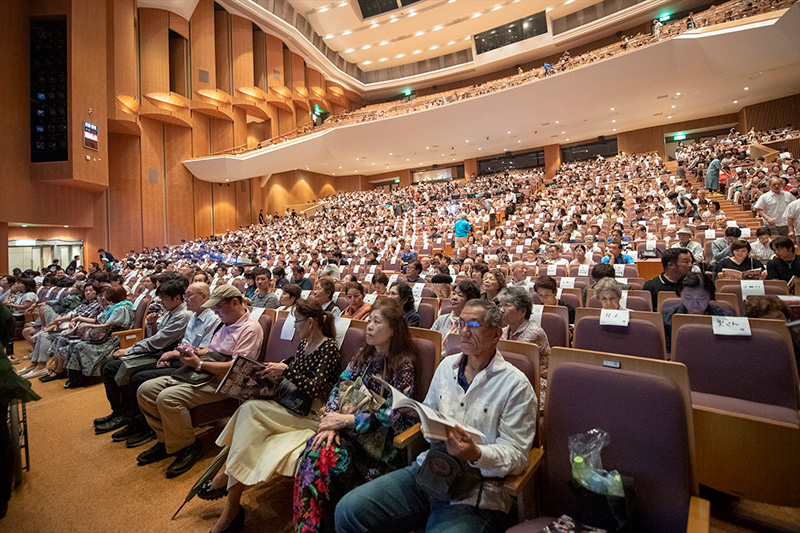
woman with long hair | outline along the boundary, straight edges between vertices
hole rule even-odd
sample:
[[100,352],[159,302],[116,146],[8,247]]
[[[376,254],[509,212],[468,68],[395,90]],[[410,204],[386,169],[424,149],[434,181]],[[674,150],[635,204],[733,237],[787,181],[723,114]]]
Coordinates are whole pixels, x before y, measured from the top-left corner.
[[[339,499],[352,488],[392,470],[405,466],[406,458],[393,447],[393,436],[407,429],[414,422],[400,412],[391,410],[391,394],[376,378],[376,375],[407,395],[412,394],[419,353],[412,339],[401,308],[396,302],[386,299],[375,303],[367,320],[365,343],[349,364],[332,390],[316,435],[310,439],[298,463],[295,477],[293,515],[296,531],[315,532],[333,529],[333,512]],[[371,397],[366,408],[353,408],[353,403],[363,398],[365,391]]]
[[412,290],[407,283],[401,281],[391,286],[389,290],[388,296],[398,302],[403,310],[407,324],[411,327],[420,327],[421,318],[415,307],[415,302]]
[[244,511],[240,504],[242,492],[248,487],[267,480],[275,473],[285,476],[293,476],[295,463],[309,438],[315,434],[319,424],[319,409],[330,391],[340,370],[340,353],[335,341],[334,317],[315,300],[297,300],[294,311],[296,332],[302,338],[295,355],[281,362],[268,363],[264,369],[258,372],[256,377],[274,381],[289,380],[312,408],[308,413],[293,412],[273,399],[255,399],[246,401],[238,408],[217,440],[217,445],[230,447],[224,470],[201,486],[197,496],[203,499],[212,500],[227,495],[225,508],[211,531],[215,533],[223,531],[239,531],[244,521]]

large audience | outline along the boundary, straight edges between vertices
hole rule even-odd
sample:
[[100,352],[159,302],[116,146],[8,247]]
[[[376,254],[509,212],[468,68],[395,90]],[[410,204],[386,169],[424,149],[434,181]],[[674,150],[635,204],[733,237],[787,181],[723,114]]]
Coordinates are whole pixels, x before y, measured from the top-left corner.
[[[180,244],[132,251],[121,258],[101,249],[99,262],[49,265],[43,272],[26,271],[0,277],[0,300],[11,313],[8,328],[33,349],[26,363],[9,354],[20,376],[45,382],[64,379],[66,389],[104,383],[110,413],[95,420],[95,431],[133,448],[155,442],[136,458],[141,466],[169,460],[166,477],[183,476],[205,454],[188,412],[229,397],[217,388],[237,356],[259,361],[266,340],[258,319],[260,307],[286,312],[301,340],[294,356],[262,366],[248,379],[271,382],[271,393],[242,402],[216,442],[229,450],[223,468],[200,488],[200,498],[227,500],[212,532],[241,530],[244,522],[241,491],[277,475],[295,477],[293,516],[296,531],[374,531],[393,517],[415,515],[446,528],[503,530],[510,522],[510,499],[497,485],[466,480],[461,490],[441,493],[424,479],[436,454],[445,454],[488,478],[517,472],[525,463],[546,394],[550,345],[541,314],[562,307],[572,326],[578,308],[596,303],[605,310],[636,309],[636,289],[648,291],[644,307],[661,312],[668,343],[674,314],[732,315],[740,312],[715,300],[715,279],[784,280],[792,289],[800,268],[794,240],[800,231],[797,160],[785,152],[770,162],[749,157],[750,143],[795,134],[789,125],[780,131],[738,133],[678,147],[674,172],[657,154],[626,154],[563,165],[550,180],[538,168],[451,181],[337,194],[321,200],[314,210],[269,215],[259,224]],[[459,344],[438,366],[423,402],[460,422],[408,467],[406,454],[394,447],[394,437],[415,424],[414,412],[392,408],[391,386],[401,394],[415,396],[422,355],[413,339],[417,327],[439,332],[445,354],[456,337]],[[502,338],[537,346],[541,381],[535,386],[496,351]],[[335,326],[342,318],[366,321],[364,345],[354,353],[342,353]],[[749,298],[747,316],[789,319],[790,309],[778,297]],[[137,314],[142,317],[143,339],[123,349],[115,332],[133,327]],[[663,272],[649,280],[638,278],[637,261],[660,260]],[[675,297],[670,306],[657,307],[662,291]],[[423,321],[423,309],[434,304],[436,320]],[[464,427],[484,433],[478,445]],[[392,498],[399,491],[416,496],[407,500]]]

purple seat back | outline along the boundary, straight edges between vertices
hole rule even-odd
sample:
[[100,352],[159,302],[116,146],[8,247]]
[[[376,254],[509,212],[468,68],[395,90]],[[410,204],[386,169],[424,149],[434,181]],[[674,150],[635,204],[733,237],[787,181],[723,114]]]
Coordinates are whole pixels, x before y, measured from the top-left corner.
[[546,332],[550,346],[552,347],[556,346],[569,347],[568,320],[558,313],[544,312],[542,316],[541,326]]
[[621,354],[656,359],[666,359],[665,347],[661,340],[661,332],[650,322],[641,319],[631,318],[627,327],[619,326],[600,326],[598,316],[586,316],[577,321],[575,326],[573,347],[579,349]]
[[258,320],[259,324],[262,328],[263,334],[263,339],[261,347],[259,351],[259,361],[265,361],[267,352],[268,340],[270,336],[271,330],[273,323],[273,315],[265,313],[260,316]]
[[[633,295],[629,294],[626,301],[626,308],[630,310],[652,312],[652,299],[649,295],[645,298],[638,295]],[[593,296],[588,303],[586,307],[593,308],[601,308],[602,306],[596,296]]]
[[431,303],[427,302],[420,302],[418,310],[419,315],[421,320],[420,325],[421,328],[430,329],[433,324],[435,320],[435,311],[434,307]]
[[685,324],[676,332],[672,352],[673,359],[686,365],[689,373],[691,391],[735,398],[798,410],[798,386],[792,359],[795,355],[784,340],[774,332],[754,329],[750,337],[714,335],[709,326],[700,324]]
[[569,437],[597,427],[609,433],[610,442],[602,451],[603,467],[633,478],[636,494],[631,513],[631,530],[665,533],[685,530],[692,487],[689,425],[686,418],[686,410],[680,389],[674,382],[657,376],[575,363],[563,363],[549,375],[548,398],[544,416],[543,446],[545,450],[543,468],[542,513],[553,517],[565,514],[576,516],[579,504],[567,483],[572,478],[568,444]]
[[412,339],[417,346],[420,354],[419,363],[415,370],[415,379],[414,392],[412,396],[415,400],[422,401],[425,399],[437,365],[436,356],[436,351],[432,342],[428,339],[416,338]]
[[341,367],[342,371],[346,368],[350,361],[360,349],[364,343],[365,335],[365,329],[350,326],[348,329],[342,342],[342,346],[340,347],[341,359]]
[[275,321],[271,329],[264,357],[264,362],[279,362],[295,354],[299,345],[301,340],[300,336],[295,331],[292,340],[284,340],[280,338],[282,329],[286,319],[282,317]]

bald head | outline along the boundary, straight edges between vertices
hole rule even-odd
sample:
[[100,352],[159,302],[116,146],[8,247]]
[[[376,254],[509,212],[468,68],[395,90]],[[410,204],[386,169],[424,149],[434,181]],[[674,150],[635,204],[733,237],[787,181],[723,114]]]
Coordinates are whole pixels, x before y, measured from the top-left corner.
[[196,282],[189,285],[185,292],[184,299],[189,310],[195,313],[201,313],[205,309],[201,306],[210,298],[210,288],[208,284],[201,282]]

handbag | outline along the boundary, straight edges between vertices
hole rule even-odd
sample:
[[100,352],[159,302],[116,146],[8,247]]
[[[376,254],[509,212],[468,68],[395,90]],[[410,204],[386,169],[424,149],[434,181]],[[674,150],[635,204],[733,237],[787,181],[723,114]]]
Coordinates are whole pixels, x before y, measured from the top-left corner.
[[313,400],[310,396],[301,390],[291,381],[287,379],[281,379],[274,388],[273,395],[273,400],[297,416],[307,416],[310,412]]
[[435,441],[431,446],[422,464],[416,474],[416,480],[418,485],[430,498],[443,501],[460,500],[467,496],[476,486],[480,485],[475,505],[479,505],[483,486],[483,479],[479,469],[469,466],[466,461],[452,456],[447,451],[445,442]]
[[[339,391],[339,414],[353,414],[378,411],[386,400],[382,396],[375,393],[364,384],[363,374],[352,381],[345,381],[340,384]],[[372,458],[378,460],[382,458],[389,432],[389,427],[381,426],[364,433],[357,433],[350,430],[349,434],[364,450]],[[385,380],[385,366],[382,376]],[[384,388],[382,384],[382,393]]]
[[78,328],[78,332],[80,333],[80,340],[88,342],[92,344],[102,344],[108,341],[117,327],[113,324],[104,324],[99,326],[91,325],[93,327],[88,327]]
[[[213,373],[203,370],[199,371],[187,365],[182,366],[170,376],[177,380],[188,384],[192,386],[197,387],[208,383],[213,380],[215,376]],[[227,362],[233,359],[229,355],[216,352],[208,352],[198,357],[202,362]]]

